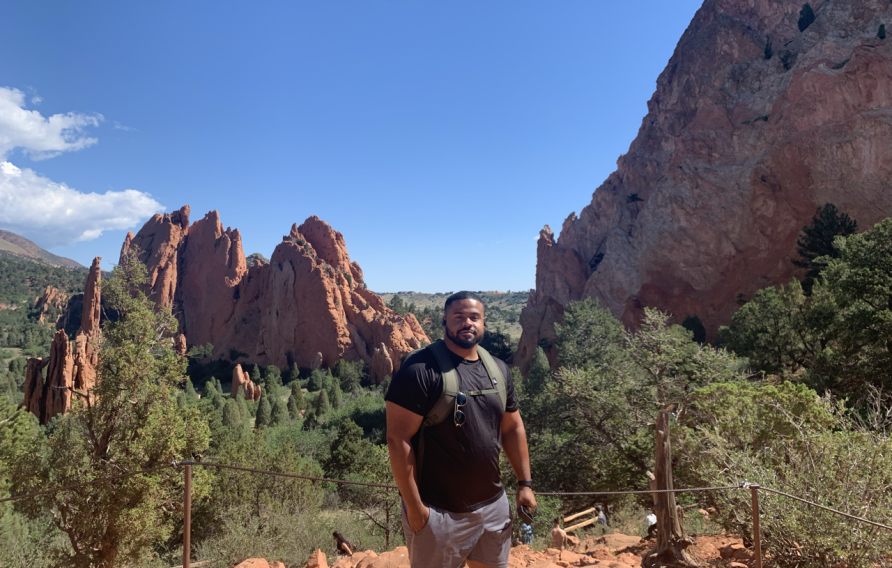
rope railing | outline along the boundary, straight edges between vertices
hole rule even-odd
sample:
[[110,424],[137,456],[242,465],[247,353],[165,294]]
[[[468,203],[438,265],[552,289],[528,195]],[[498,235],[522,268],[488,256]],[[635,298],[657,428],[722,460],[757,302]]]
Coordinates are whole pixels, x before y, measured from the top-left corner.
[[[182,460],[159,466],[70,485],[0,499],[0,503],[47,495],[81,488],[105,482],[109,482],[171,468],[183,467],[185,479],[184,490],[184,512],[183,567],[196,566],[189,560],[191,533],[191,472],[193,466],[214,467],[257,474],[337,484],[363,486],[389,490],[398,490],[397,485],[349,480],[335,479],[273,471],[209,462]],[[756,568],[761,568],[761,538],[759,526],[759,509],[758,494],[760,490],[786,497],[835,514],[880,528],[892,531],[892,527],[834,509],[773,489],[746,482],[736,485],[708,487],[584,492],[535,492],[540,496],[597,496],[722,491],[736,489],[749,489],[752,494],[753,524],[753,533]]]
[[892,531],[892,527],[863,518],[859,517],[809,501],[777,490],[764,487],[760,487],[761,490],[783,496],[804,503],[808,505],[834,513],[850,519],[858,521],[881,528]]

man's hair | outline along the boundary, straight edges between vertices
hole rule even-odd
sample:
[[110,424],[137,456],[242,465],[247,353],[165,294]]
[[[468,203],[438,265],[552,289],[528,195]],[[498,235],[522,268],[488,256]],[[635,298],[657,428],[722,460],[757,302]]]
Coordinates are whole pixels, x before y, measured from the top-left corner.
[[560,523],[560,519],[558,518],[554,518],[554,521],[553,521],[555,525],[558,525]]
[[460,291],[453,294],[446,299],[444,306],[444,313],[452,303],[456,301],[469,299],[474,300],[485,306],[480,296],[473,292],[469,291]]

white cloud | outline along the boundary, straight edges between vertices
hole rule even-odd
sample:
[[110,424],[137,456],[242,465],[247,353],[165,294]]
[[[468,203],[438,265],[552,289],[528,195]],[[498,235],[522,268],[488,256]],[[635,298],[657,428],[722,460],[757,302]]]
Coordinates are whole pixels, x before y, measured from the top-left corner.
[[113,128],[115,129],[127,131],[134,131],[137,129],[130,127],[126,126],[117,121],[113,121]]
[[34,104],[39,104],[43,101],[42,97],[38,96],[39,95],[34,95],[31,99],[31,103]]
[[124,230],[136,225],[155,213],[163,210],[163,206],[146,193],[130,189],[122,191],[109,191],[103,194],[79,192],[63,183],[57,183],[26,168],[21,169],[6,160],[0,163],[0,226],[30,239],[47,248],[95,239],[106,230]]
[[[46,118],[37,111],[24,109],[26,94],[17,89],[0,87],[0,159],[4,159],[15,147],[21,148],[31,159],[39,160],[53,157],[63,152],[80,150],[96,143],[98,139],[85,136],[83,130],[90,126],[97,126],[103,119],[102,115],[75,113],[56,114]],[[31,102],[39,102],[40,98],[35,94]]]

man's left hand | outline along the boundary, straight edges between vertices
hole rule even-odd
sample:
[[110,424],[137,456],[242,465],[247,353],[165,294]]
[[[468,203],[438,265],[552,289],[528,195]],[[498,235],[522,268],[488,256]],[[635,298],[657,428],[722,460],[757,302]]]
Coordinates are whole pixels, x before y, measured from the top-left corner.
[[535,496],[531,488],[526,486],[522,486],[518,488],[516,495],[516,505],[518,508],[525,505],[528,511],[532,512],[537,507]]

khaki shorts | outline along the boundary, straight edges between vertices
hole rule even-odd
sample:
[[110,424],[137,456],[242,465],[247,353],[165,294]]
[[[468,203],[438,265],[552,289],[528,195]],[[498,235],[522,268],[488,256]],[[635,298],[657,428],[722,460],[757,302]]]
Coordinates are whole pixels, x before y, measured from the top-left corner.
[[402,522],[412,568],[459,568],[466,559],[472,560],[494,568],[507,568],[511,542],[512,523],[507,496],[503,493],[501,497],[494,502],[469,513],[454,513],[430,506],[430,517],[424,528],[416,534],[412,532],[408,522],[405,503],[402,504]]

